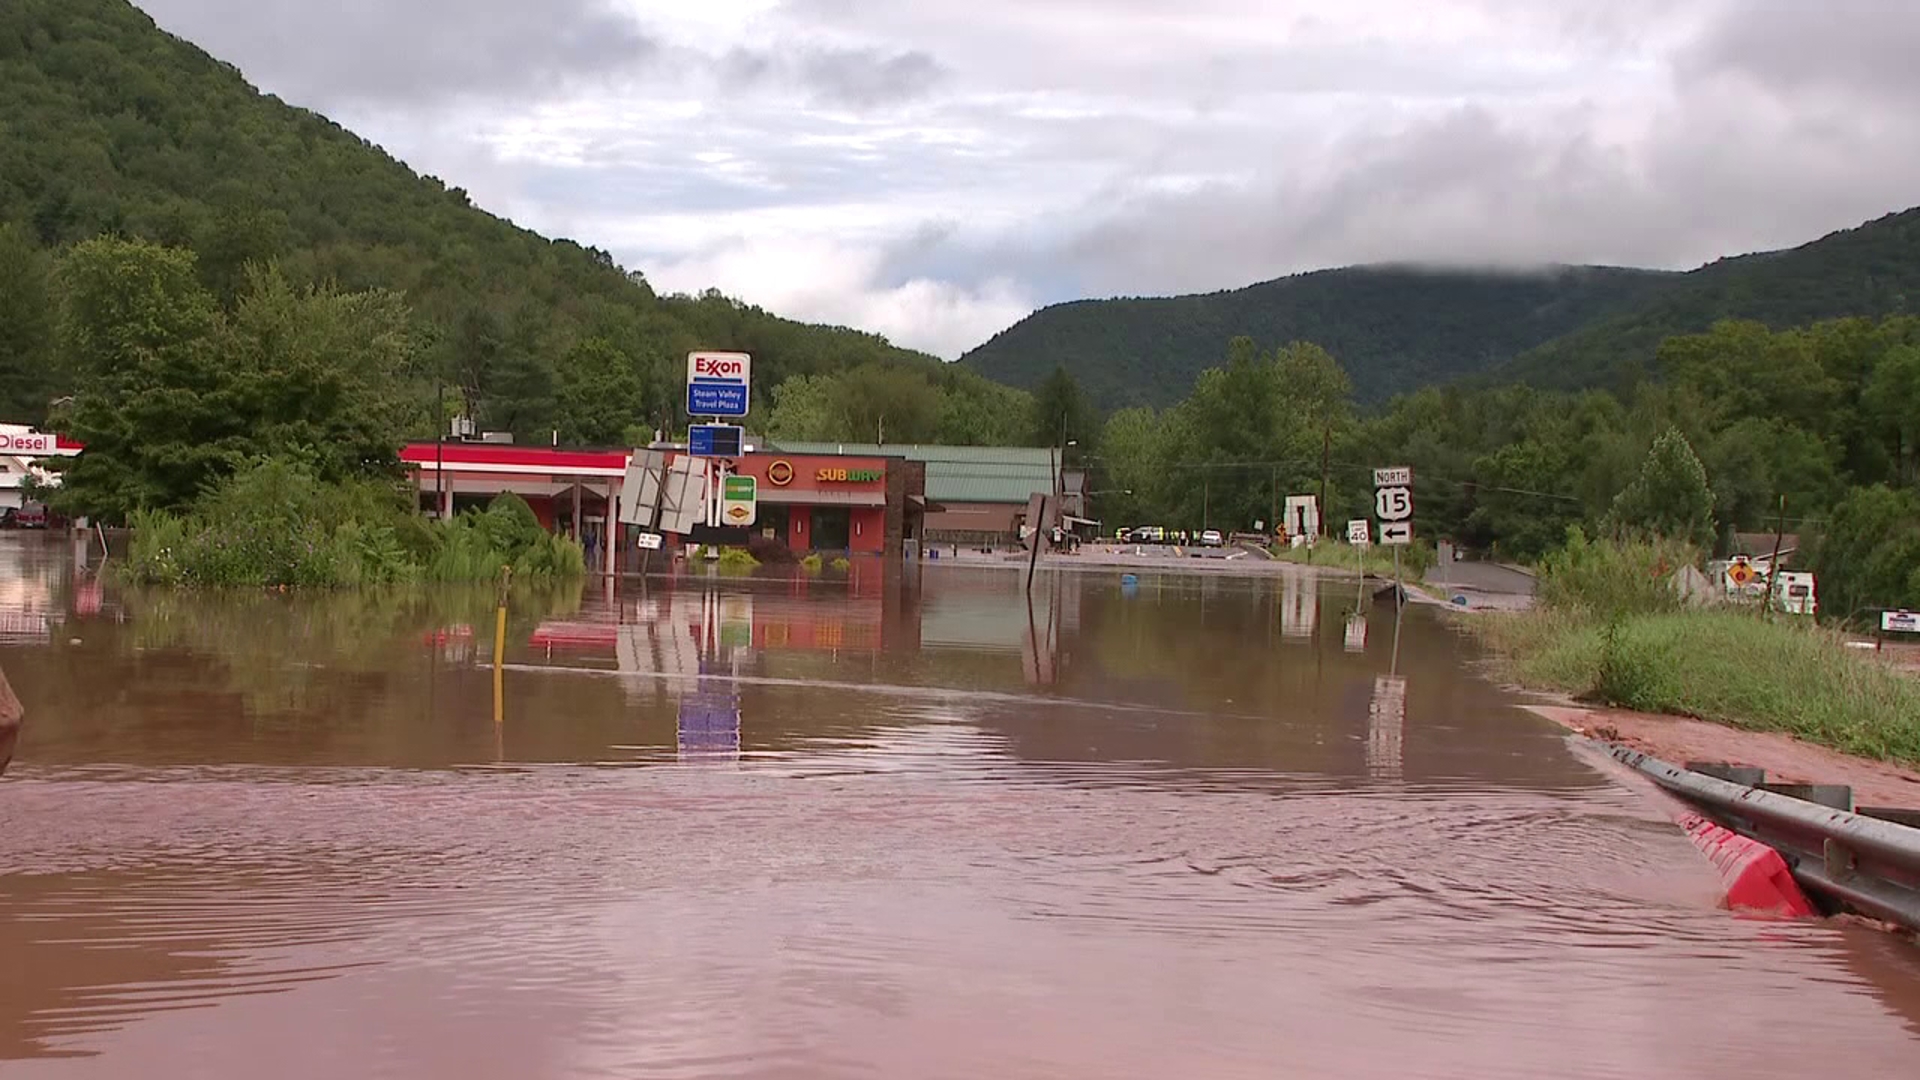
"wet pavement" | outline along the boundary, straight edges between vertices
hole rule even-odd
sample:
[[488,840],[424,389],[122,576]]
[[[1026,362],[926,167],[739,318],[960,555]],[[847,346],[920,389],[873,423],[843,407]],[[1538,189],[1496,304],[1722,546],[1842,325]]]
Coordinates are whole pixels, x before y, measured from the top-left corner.
[[306,596],[141,594],[77,574],[61,541],[0,536],[0,662],[28,711],[15,762],[0,786],[0,1070],[11,1077],[1525,1077],[1770,1077],[1906,1075],[1920,1049],[1920,959],[1910,944],[1846,924],[1753,922],[1716,910],[1716,878],[1656,805],[1572,748],[1564,732],[1478,676],[1474,646],[1428,607],[1366,609],[1353,582],[1168,574],[1043,574],[1029,604],[1019,575],[985,567],[858,564],[851,580],[687,578],[514,596],[500,700],[490,670],[492,602],[484,590]]

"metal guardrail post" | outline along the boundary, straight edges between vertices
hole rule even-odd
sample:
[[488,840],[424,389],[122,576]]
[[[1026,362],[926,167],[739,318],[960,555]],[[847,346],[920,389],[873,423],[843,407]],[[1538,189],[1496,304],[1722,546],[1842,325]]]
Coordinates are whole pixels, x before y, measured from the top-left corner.
[[[1611,755],[1692,804],[1725,827],[1777,849],[1803,887],[1829,906],[1857,912],[1920,932],[1920,829],[1685,769],[1627,747],[1612,746]],[[1813,792],[1831,797],[1836,792]]]

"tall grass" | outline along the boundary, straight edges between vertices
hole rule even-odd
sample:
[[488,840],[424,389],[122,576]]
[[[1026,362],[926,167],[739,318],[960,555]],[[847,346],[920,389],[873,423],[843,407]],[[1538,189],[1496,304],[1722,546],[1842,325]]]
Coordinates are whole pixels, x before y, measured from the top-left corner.
[[510,494],[499,497],[484,511],[471,511],[448,523],[430,523],[415,512],[397,489],[374,481],[326,484],[296,463],[268,459],[236,474],[208,492],[186,513],[145,512],[132,515],[130,551],[119,572],[132,582],[176,586],[357,586],[429,581],[485,581],[497,578],[503,566],[511,566],[521,578],[574,578],[584,574],[584,557],[577,543],[546,533],[523,500]]
[[1543,566],[1538,608],[1530,613],[1477,615],[1469,622],[1494,650],[1505,673],[1522,685],[1562,692],[1598,704],[1693,717],[1751,730],[1782,732],[1853,754],[1920,763],[1920,682],[1846,649],[1840,636],[1801,619],[1762,620],[1749,611],[1685,607],[1669,582],[1688,549],[1658,543],[1584,540],[1576,535],[1566,551]]
[[[1311,548],[1278,547],[1270,549],[1275,559],[1285,562],[1314,565],[1336,570],[1353,570],[1357,562],[1364,573],[1380,577],[1393,577],[1395,566],[1394,551],[1391,547],[1375,545],[1363,549],[1356,561],[1356,548],[1340,541],[1325,540]],[[1434,564],[1435,556],[1433,548],[1423,540],[1401,547],[1401,573],[1408,578],[1419,578]]]

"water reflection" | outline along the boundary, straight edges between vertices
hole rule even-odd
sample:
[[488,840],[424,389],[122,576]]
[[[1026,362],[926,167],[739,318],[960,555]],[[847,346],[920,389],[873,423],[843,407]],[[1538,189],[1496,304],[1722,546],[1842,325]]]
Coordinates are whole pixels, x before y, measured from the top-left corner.
[[1738,923],[1715,909],[1714,877],[1658,811],[1593,768],[1469,669],[1470,647],[1426,608],[1379,605],[1349,582],[1077,573],[1042,576],[1029,596],[1017,573],[941,566],[833,580],[681,578],[513,596],[496,725],[489,590],[283,596],[86,593],[65,548],[0,544],[12,612],[44,614],[58,632],[0,642],[2,663],[36,719],[0,792],[0,951],[0,1053],[9,1077],[156,1074],[315,1076],[997,1076],[1690,1077],[1737,1058],[1750,1076],[1799,1075],[1796,1057],[1751,1053],[1782,1029],[1846,1050],[1829,1073],[1898,1076],[1915,1050],[1920,978],[1909,947],[1839,927]]

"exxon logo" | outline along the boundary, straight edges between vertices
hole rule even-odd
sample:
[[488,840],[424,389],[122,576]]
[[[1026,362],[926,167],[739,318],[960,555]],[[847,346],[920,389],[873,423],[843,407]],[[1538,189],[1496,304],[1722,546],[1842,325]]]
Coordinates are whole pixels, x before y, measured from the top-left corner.
[[737,380],[745,378],[745,365],[738,357],[701,355],[694,358],[694,374],[696,378],[709,378]]

